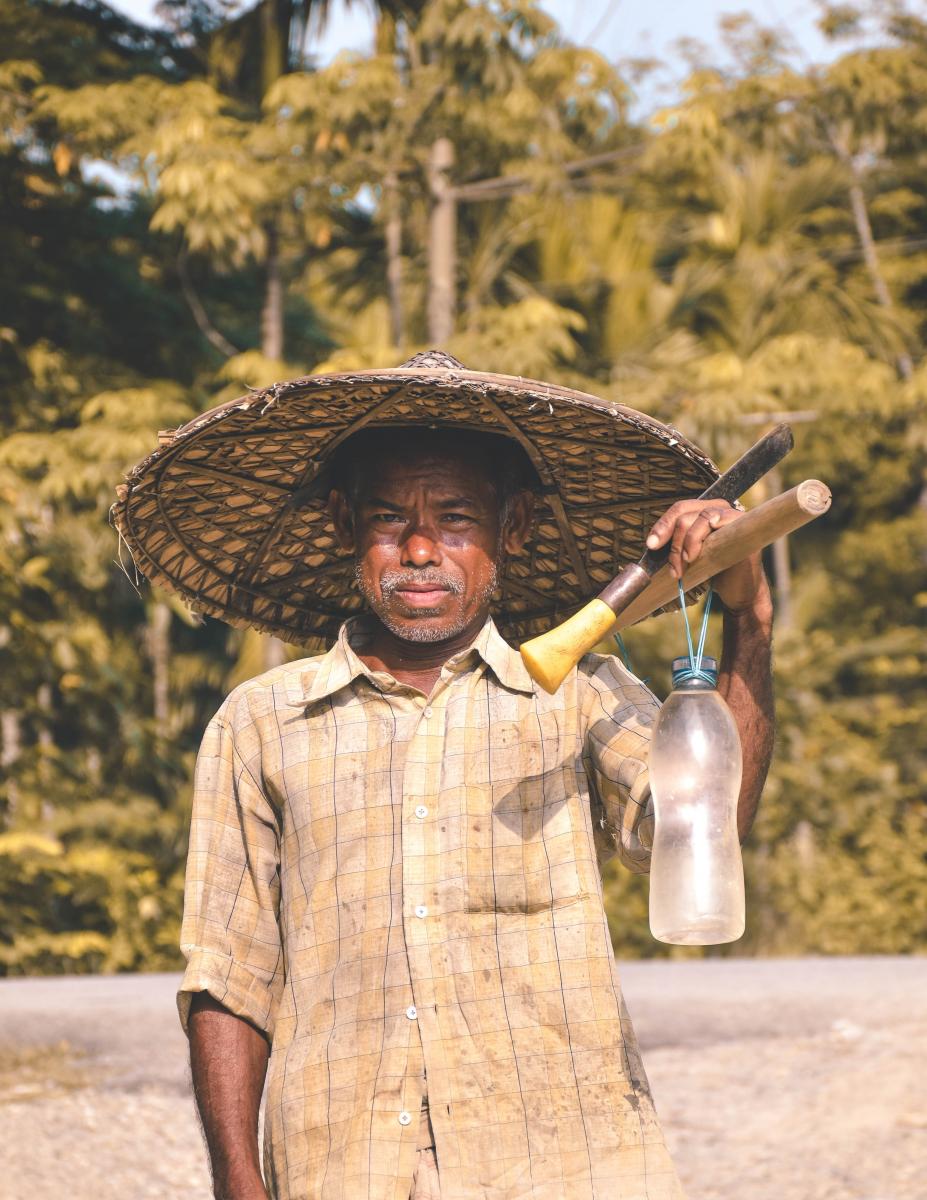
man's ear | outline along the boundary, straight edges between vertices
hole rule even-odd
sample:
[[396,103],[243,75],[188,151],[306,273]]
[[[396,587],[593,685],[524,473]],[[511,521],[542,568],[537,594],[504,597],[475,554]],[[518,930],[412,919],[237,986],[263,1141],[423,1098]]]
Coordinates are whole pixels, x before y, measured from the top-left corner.
[[327,509],[332,520],[339,545],[341,549],[350,552],[354,552],[356,548],[353,509],[344,493],[337,489],[333,489],[329,495]]
[[534,494],[527,490],[516,493],[509,502],[508,513],[503,532],[503,545],[507,554],[515,554],[520,551],[530,535],[534,516]]

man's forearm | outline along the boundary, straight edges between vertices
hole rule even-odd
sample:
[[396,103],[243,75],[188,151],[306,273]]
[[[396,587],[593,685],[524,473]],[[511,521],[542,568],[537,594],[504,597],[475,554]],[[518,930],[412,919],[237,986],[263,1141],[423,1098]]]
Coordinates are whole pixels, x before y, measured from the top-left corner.
[[733,612],[725,610],[723,625],[723,649],[717,688],[730,708],[739,730],[743,754],[743,775],[738,807],[738,830],[741,842],[745,839],[752,826],[771,760],[774,740],[774,706],[771,671],[772,603],[768,587],[765,582],[751,608]]
[[249,1023],[231,1013],[205,992],[193,997],[189,1022],[190,1059],[195,1096],[208,1146],[216,1200],[266,1200],[267,1194],[262,1181],[257,1131],[259,1111],[269,1052],[266,1038]]

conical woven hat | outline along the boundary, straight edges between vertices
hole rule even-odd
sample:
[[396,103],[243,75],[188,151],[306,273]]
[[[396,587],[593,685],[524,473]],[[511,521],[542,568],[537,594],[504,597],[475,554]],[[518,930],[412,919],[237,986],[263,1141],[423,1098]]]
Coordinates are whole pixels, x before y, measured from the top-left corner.
[[676,500],[698,495],[719,475],[711,460],[673,429],[637,411],[568,388],[510,376],[471,372],[446,354],[419,354],[400,368],[311,376],[279,384],[215,408],[161,438],[160,447],[135,467],[118,490],[111,516],[142,573],[152,582],[183,598],[192,608],[237,626],[250,626],[294,643],[335,635],[341,622],[362,609],[363,601],[354,584],[352,557],[339,549],[318,482],[334,451],[353,434],[372,427],[452,426],[509,436],[522,447],[542,482],[533,534],[522,553],[507,562],[493,612],[502,631],[515,640],[539,633],[595,595],[622,566],[640,556],[646,534],[656,517]]

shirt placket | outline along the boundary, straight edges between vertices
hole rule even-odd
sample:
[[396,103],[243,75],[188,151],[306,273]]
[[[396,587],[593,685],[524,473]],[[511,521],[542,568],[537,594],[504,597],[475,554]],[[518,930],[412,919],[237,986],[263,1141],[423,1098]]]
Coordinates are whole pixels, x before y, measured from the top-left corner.
[[[438,804],[447,707],[447,687],[425,701],[424,696],[417,699],[420,715],[408,748],[403,779],[402,821],[403,918],[413,1000],[406,1014],[416,1025],[421,1036],[417,1039],[420,1067],[416,1075],[410,1070],[404,1089],[405,1116],[411,1120],[421,1103],[427,1062],[424,1045],[434,1012],[434,992],[429,945],[441,938],[442,916],[436,906],[438,894],[436,872],[438,865],[434,853],[434,822],[440,815],[435,811]],[[412,1122],[417,1137],[419,1124]]]

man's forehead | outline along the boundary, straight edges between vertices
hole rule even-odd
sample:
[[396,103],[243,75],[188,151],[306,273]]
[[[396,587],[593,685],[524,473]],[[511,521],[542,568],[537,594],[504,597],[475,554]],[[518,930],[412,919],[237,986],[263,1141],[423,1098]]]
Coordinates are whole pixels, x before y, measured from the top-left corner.
[[422,426],[369,426],[345,440],[335,453],[326,479],[355,499],[370,489],[372,479],[400,481],[402,486],[411,486],[429,474],[467,482],[467,486],[481,490],[488,487],[497,498],[518,490],[535,491],[538,484],[537,474],[523,449],[512,439],[494,431],[490,433],[457,426],[426,427]]
[[493,489],[489,465],[468,452],[456,452],[449,448],[419,449],[406,453],[398,449],[386,448],[382,454],[369,457],[365,463],[360,485],[364,494],[371,494],[382,487],[403,488],[426,485],[433,491],[458,494],[462,491],[481,497]]

